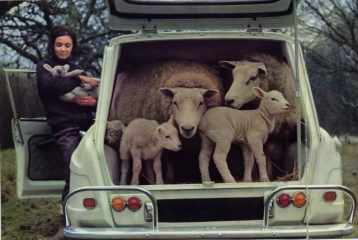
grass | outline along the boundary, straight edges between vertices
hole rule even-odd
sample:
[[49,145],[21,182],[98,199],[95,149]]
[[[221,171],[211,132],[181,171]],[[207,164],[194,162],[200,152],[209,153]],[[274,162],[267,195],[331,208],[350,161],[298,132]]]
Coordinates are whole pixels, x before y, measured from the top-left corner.
[[15,155],[13,150],[0,151],[1,169],[1,214],[2,230],[1,239],[6,240],[37,240],[46,239],[57,231],[59,223],[59,200],[38,199],[26,200],[19,200],[16,195]]
[[[38,240],[45,239],[55,233],[58,227],[60,219],[59,216],[59,200],[40,199],[26,200],[19,200],[16,195],[15,154],[13,149],[0,151],[1,169],[1,196],[2,230],[1,239],[6,240]],[[344,184],[352,189],[358,198],[358,144],[356,145],[346,145],[342,147]],[[358,212],[357,210],[355,221],[355,227],[356,231],[347,238],[354,238],[358,237]]]

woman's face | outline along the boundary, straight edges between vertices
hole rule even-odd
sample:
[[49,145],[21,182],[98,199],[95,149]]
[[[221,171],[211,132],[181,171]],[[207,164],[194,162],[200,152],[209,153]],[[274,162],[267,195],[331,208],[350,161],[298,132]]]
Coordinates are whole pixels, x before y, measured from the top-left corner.
[[69,36],[60,36],[55,39],[54,46],[54,51],[57,58],[61,59],[65,59],[69,58],[72,52],[73,46],[73,42],[71,37]]

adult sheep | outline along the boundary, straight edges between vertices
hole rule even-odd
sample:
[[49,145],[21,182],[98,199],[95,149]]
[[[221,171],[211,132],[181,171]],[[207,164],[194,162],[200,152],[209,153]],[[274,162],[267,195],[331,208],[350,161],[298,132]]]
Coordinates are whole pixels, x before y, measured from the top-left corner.
[[[295,107],[295,83],[292,70],[287,63],[267,54],[254,54],[245,57],[240,61],[220,61],[220,65],[225,68],[232,70],[233,82],[225,96],[225,102],[228,106],[239,109],[248,103],[252,102],[257,98],[252,87],[259,87],[265,91],[276,90],[280,91],[291,105]],[[284,166],[288,162],[296,163],[296,159],[286,159],[289,154],[284,152],[288,149],[292,149],[291,144],[295,144],[296,139],[297,117],[296,110],[278,117],[274,130],[265,146],[265,150],[272,161]],[[292,163],[289,169],[283,170],[287,172],[292,172]]]
[[176,124],[181,135],[186,138],[192,138],[195,134],[201,117],[208,107],[221,105],[223,93],[221,80],[215,70],[211,69],[208,65],[190,61],[181,61],[168,61],[157,63],[153,63],[142,65],[121,73],[117,82],[112,101],[109,120],[118,119],[127,124],[134,118],[143,118],[156,120],[163,123],[172,114]]

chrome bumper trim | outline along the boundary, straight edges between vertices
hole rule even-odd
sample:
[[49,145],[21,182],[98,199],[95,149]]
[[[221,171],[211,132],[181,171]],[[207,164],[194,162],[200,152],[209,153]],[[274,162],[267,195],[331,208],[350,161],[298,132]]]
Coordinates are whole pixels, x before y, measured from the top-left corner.
[[281,227],[259,228],[236,230],[222,230],[218,229],[205,231],[201,230],[197,231],[168,230],[164,229],[164,230],[153,231],[133,228],[129,229],[117,228],[78,228],[66,227],[64,231],[66,237],[77,239],[194,239],[221,239],[258,238],[287,238],[291,237],[302,238],[306,238],[307,235],[311,237],[331,237],[347,235],[353,232],[353,226],[349,224],[337,224],[333,225],[322,225],[310,226],[307,228],[304,226],[289,226]]

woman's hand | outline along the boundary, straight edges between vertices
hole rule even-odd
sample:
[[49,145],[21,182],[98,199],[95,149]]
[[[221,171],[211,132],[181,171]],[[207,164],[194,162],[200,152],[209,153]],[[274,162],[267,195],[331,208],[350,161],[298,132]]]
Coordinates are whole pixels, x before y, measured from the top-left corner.
[[81,97],[77,96],[74,98],[74,102],[79,105],[82,106],[95,106],[97,102],[97,101],[94,97],[90,96]]
[[99,82],[99,81],[94,78],[89,77],[84,75],[79,75],[79,77],[82,83],[84,83],[88,84],[93,87],[94,87],[98,86]]

